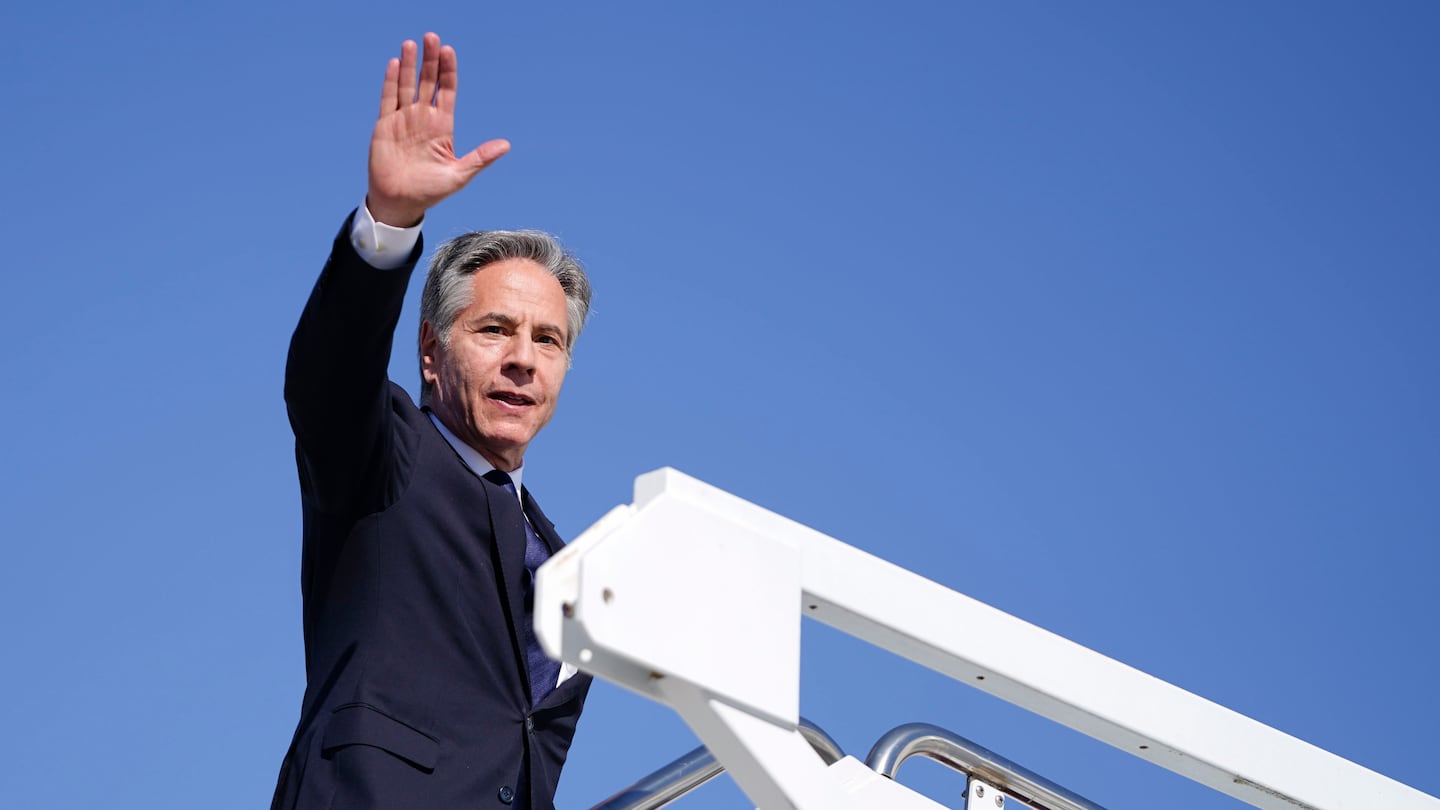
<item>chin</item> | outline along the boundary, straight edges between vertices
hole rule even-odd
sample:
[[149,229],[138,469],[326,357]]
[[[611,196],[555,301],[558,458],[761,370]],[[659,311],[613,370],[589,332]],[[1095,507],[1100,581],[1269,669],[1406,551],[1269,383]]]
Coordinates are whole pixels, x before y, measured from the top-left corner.
[[498,451],[505,451],[524,450],[534,433],[527,434],[522,432],[506,431],[499,431],[491,433],[482,433],[481,438],[485,445]]

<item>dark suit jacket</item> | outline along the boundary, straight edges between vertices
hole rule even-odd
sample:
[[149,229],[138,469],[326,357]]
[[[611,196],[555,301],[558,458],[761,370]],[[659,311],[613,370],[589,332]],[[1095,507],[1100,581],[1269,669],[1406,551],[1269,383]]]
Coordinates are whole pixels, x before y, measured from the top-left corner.
[[[549,809],[591,678],[577,674],[532,707],[519,623],[524,618],[524,517],[513,495],[472,473],[404,390],[386,379],[392,338],[419,244],[403,269],[379,272],[360,259],[349,242],[350,221],[346,221],[296,328],[287,360],[285,398],[295,435],[303,510],[302,593],[307,684],[298,726],[282,768],[272,807],[299,810],[378,810],[516,807],[528,796],[532,807]],[[563,543],[526,490],[525,505],[537,534],[556,552]]]

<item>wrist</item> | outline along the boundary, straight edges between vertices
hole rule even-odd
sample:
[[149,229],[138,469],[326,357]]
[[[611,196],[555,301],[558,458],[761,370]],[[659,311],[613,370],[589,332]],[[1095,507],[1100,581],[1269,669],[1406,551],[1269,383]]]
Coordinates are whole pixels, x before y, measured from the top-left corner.
[[425,211],[424,207],[397,201],[382,199],[372,192],[367,194],[365,201],[366,208],[376,222],[398,228],[409,228],[420,224],[424,217]]

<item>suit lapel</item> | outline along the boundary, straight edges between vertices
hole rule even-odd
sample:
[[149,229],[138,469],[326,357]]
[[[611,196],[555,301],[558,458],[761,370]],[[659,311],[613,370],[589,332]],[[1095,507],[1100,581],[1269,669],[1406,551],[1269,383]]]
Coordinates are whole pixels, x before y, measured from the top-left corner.
[[527,575],[524,563],[526,537],[521,509],[514,496],[503,488],[481,478],[480,482],[486,494],[500,577],[500,584],[509,612],[509,627],[523,676],[528,685],[528,672],[525,664],[524,641],[518,627],[524,616],[524,585]]
[[527,488],[522,486],[522,492],[525,514],[529,516],[532,527],[546,545],[551,556],[561,550],[565,545],[556,532],[553,525],[545,515]]
[[[521,487],[525,513],[529,518],[531,526],[546,545],[552,555],[560,551],[566,545],[527,488]],[[577,672],[554,689],[536,706],[536,710],[545,710],[567,703],[587,690],[593,677],[583,672]]]

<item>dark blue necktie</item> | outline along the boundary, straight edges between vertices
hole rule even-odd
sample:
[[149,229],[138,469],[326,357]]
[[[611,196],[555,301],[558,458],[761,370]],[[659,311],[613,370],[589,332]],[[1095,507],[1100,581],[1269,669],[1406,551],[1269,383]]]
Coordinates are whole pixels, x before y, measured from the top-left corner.
[[[525,614],[519,621],[526,657],[532,704],[538,704],[556,687],[561,665],[544,654],[534,633],[532,622],[535,572],[550,556],[548,548],[535,532],[527,516],[523,520],[526,536],[526,546],[524,560],[527,573],[524,590],[524,604]],[[507,473],[493,469],[483,477],[504,488],[519,501],[513,482]]]

